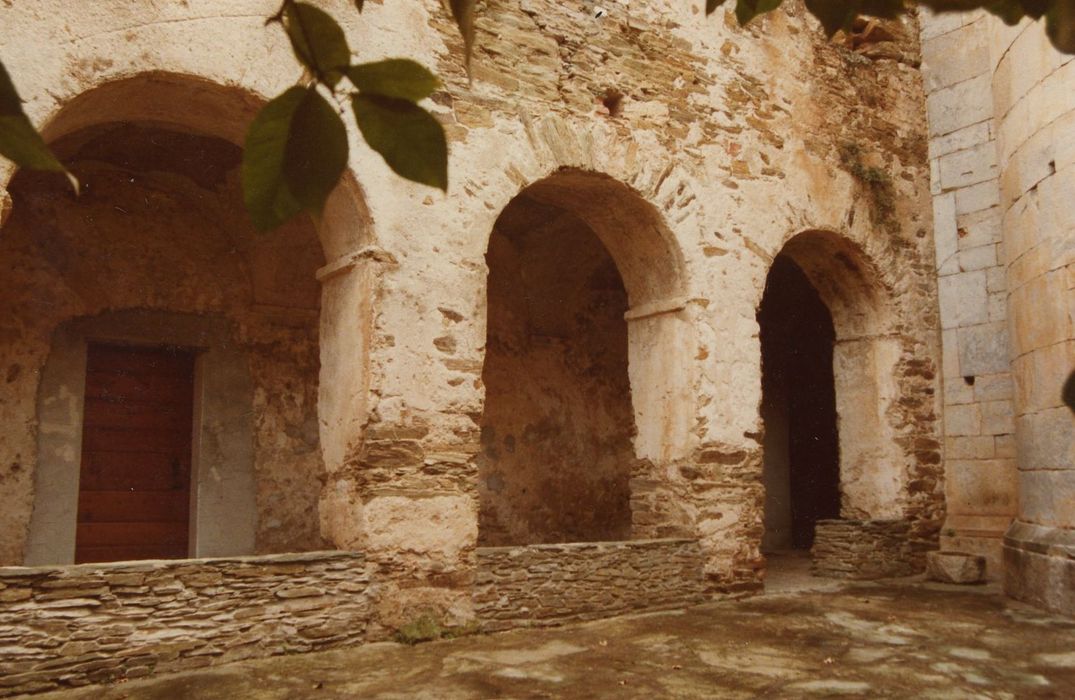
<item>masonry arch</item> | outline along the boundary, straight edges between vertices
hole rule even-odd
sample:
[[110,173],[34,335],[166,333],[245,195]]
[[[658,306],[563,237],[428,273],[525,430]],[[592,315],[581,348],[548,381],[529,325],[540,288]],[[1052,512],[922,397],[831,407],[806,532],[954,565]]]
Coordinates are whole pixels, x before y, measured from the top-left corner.
[[649,508],[638,485],[654,476],[649,472],[690,427],[689,360],[693,338],[683,312],[686,305],[682,257],[672,234],[653,207],[629,187],[603,174],[564,168],[522,190],[500,213],[490,238],[486,259],[489,271],[486,357],[482,377],[486,394],[482,419],[482,451],[479,457],[479,545],[489,545],[626,539],[647,534]]
[[814,230],[792,236],[773,260],[758,313],[763,355],[763,397],[761,409],[765,427],[764,479],[766,488],[764,549],[768,551],[811,546],[813,524],[820,519],[899,519],[905,506],[904,457],[889,415],[899,391],[896,374],[901,348],[896,333],[896,311],[881,281],[883,277],[859,246],[836,233]]
[[[87,359],[97,347],[111,348],[112,356],[162,349],[192,357],[193,423],[181,421],[173,430],[186,431],[194,454],[179,470],[191,469],[188,556],[214,556],[323,548],[317,509],[326,470],[364,420],[364,323],[371,273],[363,265],[362,251],[369,245],[369,217],[358,186],[350,175],[335,191],[319,224],[299,218],[270,233],[254,232],[242,204],[238,169],[244,130],[263,101],[254,93],[187,75],[153,72],[104,83],[69,101],[42,129],[47,141],[84,185],[76,199],[52,173],[18,172],[9,185],[15,208],[0,233],[0,255],[14,272],[0,283],[3,312],[16,330],[0,340],[0,365],[16,369],[15,400],[8,410],[30,429],[7,437],[0,450],[13,452],[33,477],[21,493],[7,495],[26,535],[25,562],[68,563],[85,513],[79,458],[71,449],[89,415]],[[98,518],[113,525],[123,517],[118,511]],[[131,526],[87,528],[94,531],[131,530]],[[130,377],[138,372],[123,366],[119,375]],[[47,533],[68,532],[59,541]],[[53,489],[59,477],[67,486]]]

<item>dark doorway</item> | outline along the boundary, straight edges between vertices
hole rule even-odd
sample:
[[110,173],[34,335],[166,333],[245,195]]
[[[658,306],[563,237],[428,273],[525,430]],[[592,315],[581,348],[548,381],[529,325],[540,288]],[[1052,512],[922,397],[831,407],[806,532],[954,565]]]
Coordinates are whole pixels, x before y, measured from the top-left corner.
[[188,554],[194,382],[194,355],[191,351],[173,348],[151,348],[90,344],[87,353],[86,385],[75,555],[76,563],[147,559],[187,558]]
[[815,522],[839,517],[840,507],[838,442],[833,367],[834,328],[829,311],[801,269],[786,256],[780,255],[775,260],[769,273],[758,317],[761,335],[763,378],[762,414],[765,424],[764,482],[766,489],[764,550],[809,549],[813,543]]

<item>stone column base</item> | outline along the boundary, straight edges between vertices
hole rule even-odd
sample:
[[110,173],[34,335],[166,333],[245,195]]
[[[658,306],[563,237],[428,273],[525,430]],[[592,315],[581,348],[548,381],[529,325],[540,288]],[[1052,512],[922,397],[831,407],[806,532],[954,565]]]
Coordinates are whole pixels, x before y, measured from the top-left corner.
[[1016,520],[1004,536],[1005,592],[1011,597],[1054,612],[1075,616],[1075,530],[1037,526]]

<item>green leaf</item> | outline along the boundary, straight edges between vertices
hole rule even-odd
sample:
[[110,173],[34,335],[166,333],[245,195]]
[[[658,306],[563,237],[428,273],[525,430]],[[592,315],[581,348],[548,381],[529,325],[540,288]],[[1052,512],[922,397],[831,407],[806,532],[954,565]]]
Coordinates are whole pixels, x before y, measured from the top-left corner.
[[782,0],[737,0],[736,9],[736,15],[740,25],[744,26],[758,15],[766,13],[779,7]]
[[287,187],[302,207],[315,216],[319,216],[329,195],[338,183],[346,167],[348,158],[348,144],[346,128],[339,114],[315,87],[310,87],[306,92],[296,109],[290,125],[283,164],[283,176]]
[[23,111],[22,102],[4,66],[0,62],[0,154],[20,167],[39,170],[65,173],[78,193],[78,183],[51,151]]
[[1075,0],[1052,0],[1052,4],[1045,16],[1046,20],[1046,33],[1053,44],[1059,51],[1069,54],[1075,54]]
[[362,134],[369,146],[381,155],[392,170],[406,179],[447,191],[447,142],[442,126],[432,115],[412,102],[380,95],[360,93],[354,97],[352,102],[356,120]]
[[363,92],[377,94],[416,102],[427,97],[440,87],[440,83],[437,77],[418,63],[407,59],[389,59],[381,61],[350,66],[345,73],[357,89]]
[[1062,401],[1075,413],[1075,370],[1068,377],[1063,386],[1062,391]]
[[319,79],[324,81],[331,87],[336,85],[342,76],[343,69],[350,64],[350,51],[343,31],[334,18],[317,7],[301,2],[289,3],[285,11],[284,20],[285,29],[297,58]]
[[291,88],[265,105],[252,121],[246,136],[243,154],[242,175],[244,202],[256,227],[261,230],[268,230],[278,226],[302,210],[302,206],[292,193],[285,182],[284,167],[292,121],[307,92],[306,88],[296,86]]
[[843,0],[805,0],[806,7],[821,23],[827,36],[831,38],[838,30],[850,28],[853,21],[858,14],[861,5],[860,1],[847,2]]
[[302,210],[319,215],[330,192],[336,185],[346,166],[348,153],[347,131],[339,115],[314,87],[306,88],[295,86],[270,102],[256,116],[247,134],[243,156],[242,177],[245,204],[257,228],[264,230],[275,228]]
[[475,32],[474,15],[476,0],[449,0],[449,6],[453,17],[461,33],[464,43],[465,61],[466,69],[469,75],[473,44],[475,39]]
[[706,15],[712,14],[715,10],[726,2],[726,0],[706,0]]

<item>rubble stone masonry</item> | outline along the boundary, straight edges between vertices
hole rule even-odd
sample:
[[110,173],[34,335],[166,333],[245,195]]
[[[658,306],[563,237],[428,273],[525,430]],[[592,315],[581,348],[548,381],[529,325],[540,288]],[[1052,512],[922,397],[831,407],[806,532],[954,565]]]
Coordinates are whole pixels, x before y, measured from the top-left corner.
[[67,567],[0,568],[0,696],[141,677],[156,672],[183,670],[254,657],[317,650],[367,640],[371,616],[370,569],[362,553],[320,552],[316,553],[188,561],[91,564]]
[[475,610],[484,630],[492,631],[522,626],[548,626],[642,610],[683,607],[706,599],[702,573],[704,558],[697,542],[683,539],[478,548],[478,575],[474,591]]
[[821,577],[851,579],[873,579],[906,576],[921,572],[924,564],[922,555],[912,550],[908,543],[909,522],[900,520],[824,520],[818,521],[815,531],[815,541],[811,550],[813,574]]

